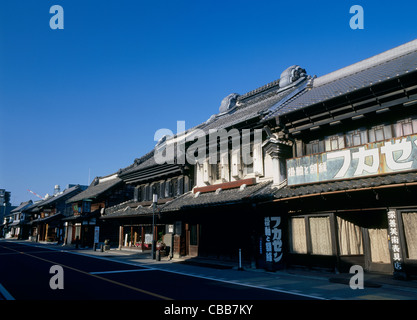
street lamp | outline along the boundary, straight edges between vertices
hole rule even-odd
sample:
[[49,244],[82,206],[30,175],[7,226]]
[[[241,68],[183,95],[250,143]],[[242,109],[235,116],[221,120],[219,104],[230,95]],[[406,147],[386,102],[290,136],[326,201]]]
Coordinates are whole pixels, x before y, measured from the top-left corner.
[[156,259],[156,245],[155,234],[156,236],[155,227],[155,214],[157,202],[157,198],[158,198],[157,194],[153,194],[153,201],[152,205],[153,209],[152,220],[152,242],[152,259]]

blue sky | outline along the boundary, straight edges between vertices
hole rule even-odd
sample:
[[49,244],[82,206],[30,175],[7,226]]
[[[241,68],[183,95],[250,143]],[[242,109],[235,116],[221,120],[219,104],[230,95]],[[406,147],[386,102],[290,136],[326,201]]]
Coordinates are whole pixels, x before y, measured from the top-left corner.
[[[175,132],[177,120],[185,121],[187,129],[201,123],[217,112],[222,98],[233,92],[243,94],[278,78],[288,66],[297,64],[306,69],[308,74],[320,76],[417,38],[417,3],[413,1],[361,1],[351,0],[329,1],[229,1],[178,0],[174,1],[122,1],[34,0],[8,1],[0,0],[0,187],[11,191],[14,206],[29,199],[38,200],[27,189],[42,195],[53,193],[54,185],[59,184],[62,190],[69,184],[89,184],[95,176],[105,176],[131,164],[137,158],[151,150],[155,144],[154,135],[158,129],[167,128]],[[363,30],[351,30],[349,8],[355,4],[363,5],[365,22]],[[49,7],[58,4],[64,8],[64,30],[51,30]]]

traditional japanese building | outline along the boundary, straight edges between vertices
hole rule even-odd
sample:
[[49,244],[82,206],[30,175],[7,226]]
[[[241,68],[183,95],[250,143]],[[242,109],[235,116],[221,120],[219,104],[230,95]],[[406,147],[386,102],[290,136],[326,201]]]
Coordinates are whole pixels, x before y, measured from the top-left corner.
[[103,177],[96,177],[90,185],[82,192],[67,200],[67,204],[71,207],[70,214],[63,218],[65,229],[65,244],[76,244],[85,247],[91,247],[95,244],[94,239],[96,227],[99,227],[99,243],[107,239],[115,240],[114,228],[109,224],[102,224],[100,218],[104,213],[105,208],[110,207],[132,198],[133,193],[133,189],[125,184],[116,173]]
[[41,210],[40,205],[46,200],[44,199],[40,200],[38,200],[34,202],[28,207],[25,210],[25,214],[27,215],[28,219],[27,226],[28,224],[29,229],[29,233],[27,239],[33,241],[38,241],[39,237],[38,234],[39,230],[38,226],[38,222],[41,218]]
[[27,213],[32,215],[32,220],[30,221],[31,229],[30,235],[32,240],[41,241],[57,242],[62,243],[64,242],[64,223],[63,219],[71,213],[71,206],[65,201],[86,189],[86,186],[74,185],[69,185],[66,189],[61,192],[56,192],[55,194],[35,203],[27,209]]
[[[259,217],[254,202],[255,196],[265,188],[280,183],[279,164],[264,145],[270,133],[261,121],[268,110],[276,105],[295,97],[311,80],[299,66],[292,66],[283,72],[281,78],[286,78],[281,83],[277,80],[243,95],[231,94],[224,98],[217,114],[212,115],[207,121],[178,135],[168,138],[156,147],[155,152],[184,151],[183,153],[174,152],[176,164],[182,160],[193,167],[188,176],[194,188],[184,189],[184,195],[179,194],[162,205],[157,206],[160,217],[160,222],[165,224],[173,238],[173,256],[208,257],[219,259],[235,259],[239,254],[239,248],[245,260],[254,262],[257,244],[256,234],[259,227]],[[155,175],[160,174],[161,165],[155,168]]]
[[162,138],[152,151],[118,172],[118,178],[134,189],[132,197],[112,206],[107,205],[99,220],[114,226],[113,234],[120,248],[150,249],[152,239],[167,241],[172,256],[227,258],[236,259],[240,250],[244,259],[259,267],[271,270],[293,266],[346,271],[353,265],[360,265],[368,271],[402,274],[415,272],[417,264],[417,205],[414,195],[417,184],[417,40],[320,77],[309,76],[301,66],[294,65],[283,71],[279,79],[243,95],[231,94],[224,98],[217,113],[201,124],[171,137]]
[[5,217],[7,222],[5,226],[5,238],[15,238],[22,239],[26,238],[29,232],[29,228],[27,226],[28,217],[25,213],[25,210],[32,205],[33,202],[31,200],[23,202],[18,206],[11,210]]
[[[192,189],[194,183],[193,166],[175,163],[175,161],[169,161],[170,163],[158,164],[155,159],[155,150],[152,151],[140,158],[135,160],[132,165],[119,171],[120,178],[128,185],[134,188],[134,195],[130,200],[105,210],[105,215],[101,216],[101,220],[118,225],[118,237],[119,248],[128,248],[143,251],[152,249],[152,240],[166,243],[169,250],[172,250],[173,244],[173,239],[166,222],[161,219],[161,206]],[[153,204],[155,194],[157,202]],[[162,140],[156,147],[166,140]]]
[[[265,230],[259,258],[267,262],[274,268],[292,265],[328,268],[332,270],[347,271],[351,265],[361,265],[365,270],[398,274],[415,273],[417,264],[417,201],[415,196],[417,189],[417,40],[416,40],[313,80],[293,99],[274,106],[261,122],[273,129],[269,143],[271,150],[275,149],[279,161],[282,165],[286,183],[278,188],[271,188],[264,196],[263,204],[257,207],[263,214]],[[278,219],[281,237],[278,241],[271,232]],[[291,145],[290,153],[281,151]],[[274,200],[269,199],[269,193],[273,194]]]

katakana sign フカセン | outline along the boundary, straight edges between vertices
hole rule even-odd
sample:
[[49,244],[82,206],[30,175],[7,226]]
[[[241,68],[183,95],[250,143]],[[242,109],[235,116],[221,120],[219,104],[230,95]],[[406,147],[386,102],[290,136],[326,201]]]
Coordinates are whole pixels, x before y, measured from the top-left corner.
[[403,137],[366,144],[361,146],[348,148],[335,151],[311,155],[287,160],[287,169],[288,185],[292,185],[353,178],[405,171],[417,169],[417,135],[411,135]]

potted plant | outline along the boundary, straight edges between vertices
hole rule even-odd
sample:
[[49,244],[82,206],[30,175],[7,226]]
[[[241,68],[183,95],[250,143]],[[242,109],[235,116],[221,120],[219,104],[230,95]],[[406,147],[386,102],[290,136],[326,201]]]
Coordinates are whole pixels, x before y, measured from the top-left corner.
[[105,251],[110,250],[110,241],[109,239],[105,239],[104,244],[104,249]]
[[158,240],[157,244],[156,245],[156,250],[164,250],[166,246],[166,245],[162,240]]

